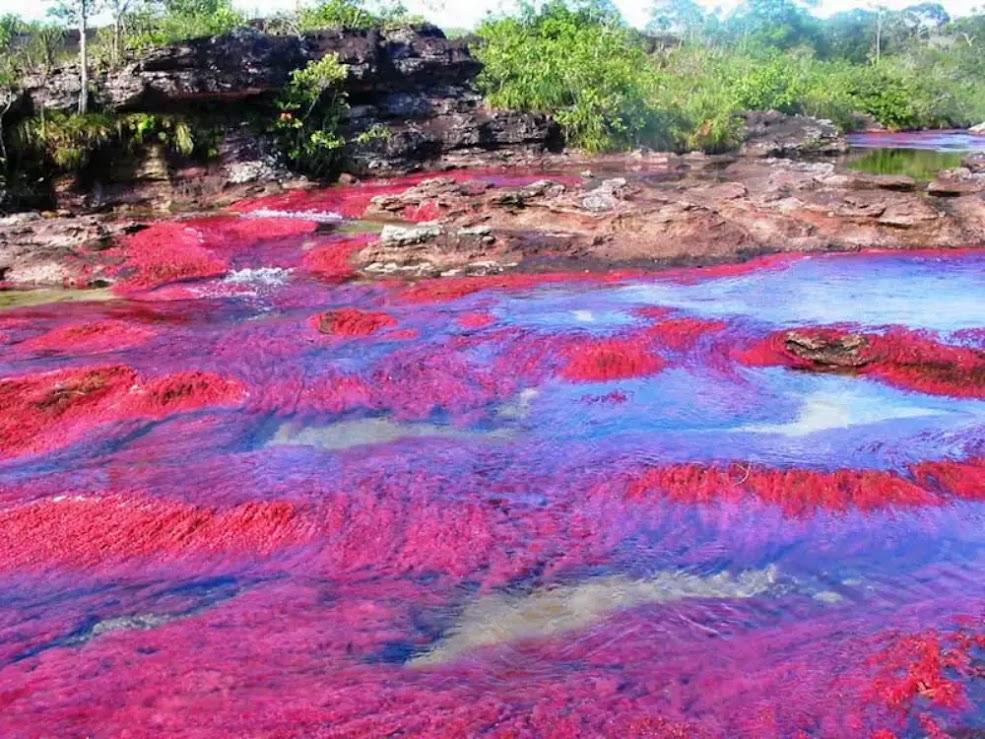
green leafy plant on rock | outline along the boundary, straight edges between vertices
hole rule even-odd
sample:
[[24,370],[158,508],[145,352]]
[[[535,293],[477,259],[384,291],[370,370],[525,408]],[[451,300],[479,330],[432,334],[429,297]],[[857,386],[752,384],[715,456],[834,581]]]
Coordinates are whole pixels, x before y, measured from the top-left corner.
[[348,75],[348,67],[340,62],[335,54],[310,62],[307,66],[292,73],[290,81],[277,104],[279,113],[272,130],[277,136],[282,154],[291,166],[297,171],[317,177],[327,177],[337,169],[345,142],[340,133],[340,124],[347,110],[342,84]]

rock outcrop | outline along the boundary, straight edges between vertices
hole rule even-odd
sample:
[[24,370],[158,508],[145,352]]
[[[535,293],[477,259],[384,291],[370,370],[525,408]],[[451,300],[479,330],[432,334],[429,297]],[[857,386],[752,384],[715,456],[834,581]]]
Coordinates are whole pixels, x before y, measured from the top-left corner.
[[[546,116],[488,109],[474,82],[482,68],[464,41],[448,40],[440,29],[427,24],[390,30],[329,30],[301,36],[273,36],[248,27],[216,38],[198,39],[151,51],[119,69],[101,73],[94,81],[94,104],[107,111],[175,113],[213,111],[220,115],[235,100],[242,119],[254,118],[262,124],[245,140],[239,125],[223,122],[225,139],[218,148],[233,180],[254,173],[258,181],[273,174],[262,123],[274,115],[273,101],[290,78],[291,72],[331,53],[350,68],[345,87],[351,110],[342,130],[348,140],[348,167],[355,172],[403,172],[439,164],[447,158],[459,163],[484,159],[508,161],[519,156],[561,148],[560,127]],[[79,91],[77,68],[70,64],[44,77],[35,76],[25,80],[25,96],[18,106],[25,115],[42,109],[70,111],[76,107]]]
[[604,167],[623,176],[609,179],[602,170],[577,187],[566,176],[517,188],[493,187],[487,183],[447,178],[428,180],[400,193],[376,198],[366,215],[371,219],[394,219],[405,213],[428,213],[433,222],[412,232],[415,239],[383,239],[356,257],[367,274],[468,274],[530,269],[562,268],[573,263],[589,269],[716,264],[770,253],[985,246],[985,203],[973,190],[921,191],[911,179],[839,171],[834,163],[752,158],[741,158],[724,168],[714,158],[654,157],[644,161],[608,160]]
[[831,155],[846,153],[848,146],[839,127],[829,120],[800,115],[792,116],[775,111],[746,113],[745,117],[747,130],[741,153],[748,156],[774,157],[783,156]]

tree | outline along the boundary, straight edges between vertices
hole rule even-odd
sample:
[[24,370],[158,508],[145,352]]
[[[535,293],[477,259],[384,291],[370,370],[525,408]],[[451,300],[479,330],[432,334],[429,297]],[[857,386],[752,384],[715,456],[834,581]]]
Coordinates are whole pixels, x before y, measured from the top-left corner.
[[51,15],[75,26],[79,34],[79,73],[80,87],[78,113],[87,114],[89,106],[88,41],[89,21],[98,9],[99,0],[53,0],[54,6],[48,10]]
[[938,31],[952,19],[944,7],[937,3],[926,2],[905,8],[900,15],[901,23],[910,37],[918,38],[922,37],[929,38],[934,32]]
[[704,26],[706,21],[706,16],[701,5],[693,0],[653,0],[650,11],[650,20],[646,30],[653,32],[660,32],[677,34],[692,41]]
[[819,22],[805,7],[809,2],[793,0],[746,0],[729,16],[728,25],[732,33],[745,41],[785,49],[803,45],[819,46],[822,39]]
[[132,6],[133,0],[109,0],[108,3],[113,22],[113,61],[114,65],[118,65],[122,62],[123,56],[123,43],[124,25],[128,14]]

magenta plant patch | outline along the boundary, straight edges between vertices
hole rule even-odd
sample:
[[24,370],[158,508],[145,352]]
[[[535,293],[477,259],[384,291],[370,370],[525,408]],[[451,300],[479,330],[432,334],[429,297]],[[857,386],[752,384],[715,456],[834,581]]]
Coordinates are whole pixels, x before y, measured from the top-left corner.
[[336,233],[324,214],[358,218],[381,186],[290,195],[242,206],[243,215],[163,223],[128,237],[118,250],[118,300],[13,309],[0,316],[0,736],[875,737],[970,736],[985,729],[985,401],[983,397],[985,258],[973,252],[877,253],[763,260],[738,267],[658,273],[515,275],[381,283],[354,281],[349,258],[374,236]]

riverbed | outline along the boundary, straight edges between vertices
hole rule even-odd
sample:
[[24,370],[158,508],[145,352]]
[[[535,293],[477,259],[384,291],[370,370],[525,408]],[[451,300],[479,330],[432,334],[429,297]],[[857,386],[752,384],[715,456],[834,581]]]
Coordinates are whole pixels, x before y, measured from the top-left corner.
[[985,564],[985,255],[969,250],[783,255],[705,269],[548,273],[363,281],[355,278],[345,258],[376,235],[347,212],[282,210],[157,224],[133,235],[115,287],[79,302],[45,302],[44,295],[0,310],[0,543],[0,734],[11,736],[211,735],[243,736],[824,737],[955,735],[984,728]]

